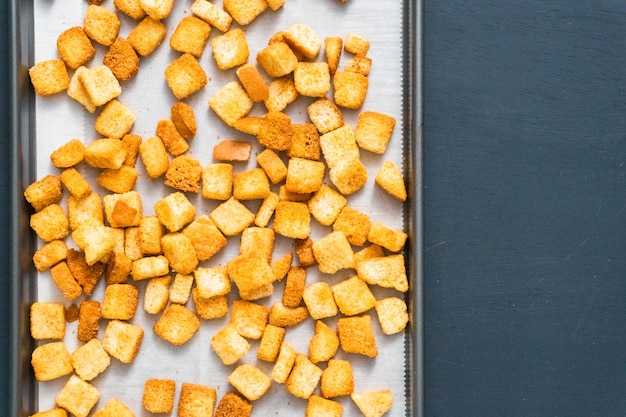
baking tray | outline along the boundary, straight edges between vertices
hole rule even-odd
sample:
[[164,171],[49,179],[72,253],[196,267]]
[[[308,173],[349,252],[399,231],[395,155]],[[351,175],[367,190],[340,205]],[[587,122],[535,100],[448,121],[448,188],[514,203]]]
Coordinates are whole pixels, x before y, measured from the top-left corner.
[[[311,26],[321,38],[355,33],[372,41],[368,55],[373,59],[368,95],[362,110],[371,110],[392,115],[398,120],[389,148],[384,157],[402,165],[409,193],[406,204],[394,205],[377,198],[371,172],[365,188],[348,199],[350,205],[391,226],[404,229],[410,235],[404,250],[411,289],[405,294],[411,320],[405,332],[383,341],[377,333],[380,355],[374,360],[350,357],[354,367],[356,391],[389,388],[394,392],[394,405],[387,416],[422,416],[422,409],[422,351],[422,115],[421,74],[422,2],[409,0],[383,3],[376,0],[322,1],[288,0],[278,12],[266,11],[246,28],[252,59],[272,34],[299,22]],[[11,133],[12,139],[11,260],[12,312],[10,381],[11,387],[10,416],[26,416],[54,406],[54,397],[67,378],[45,383],[35,382],[29,356],[36,345],[29,333],[29,305],[36,300],[53,301],[56,291],[44,274],[37,274],[32,265],[32,255],[40,243],[28,226],[32,210],[21,194],[28,184],[54,170],[48,160],[49,152],[75,136],[87,143],[98,136],[93,127],[94,118],[63,93],[46,98],[34,96],[27,69],[41,60],[56,58],[56,37],[61,30],[82,24],[86,1],[10,0],[11,48]],[[208,346],[211,333],[226,323],[222,320],[203,325],[190,343],[175,349],[156,339],[150,328],[155,318],[145,316],[133,318],[146,329],[141,351],[131,366],[125,367],[114,361],[107,371],[92,382],[103,394],[94,411],[114,396],[122,399],[136,415],[150,415],[141,406],[142,383],[147,377],[176,379],[178,392],[181,382],[195,382],[216,387],[219,399],[230,388],[224,376],[233,369],[221,365]],[[121,85],[124,92],[120,99],[135,111],[137,118],[132,132],[146,138],[153,135],[157,120],[168,115],[169,106],[175,101],[162,78],[163,63],[176,57],[166,43],[178,20],[189,13],[190,2],[179,1],[166,21],[168,36],[156,53],[142,60],[141,78]],[[185,100],[195,109],[200,133],[189,152],[204,164],[210,161],[210,148],[222,139],[250,139],[223,125],[208,108],[207,98],[227,82],[234,79],[234,73],[215,70],[208,45],[201,59],[210,81],[204,90]],[[291,395],[274,383],[268,394],[253,403],[253,415],[303,415],[306,402]],[[302,104],[287,111],[294,121],[305,121],[306,110]],[[360,414],[348,398],[340,398],[346,416]],[[360,151],[368,169],[381,161],[381,157]],[[296,343],[312,330],[303,326],[288,339]],[[358,112],[344,111],[345,122],[354,125]],[[122,35],[134,22],[122,16]],[[237,166],[235,170],[245,170],[255,165],[252,157],[250,164]],[[144,195],[152,187],[138,183],[138,189]],[[393,293],[374,289],[378,298]],[[66,339],[74,336],[75,329],[69,325]],[[100,49],[92,64],[102,62]],[[69,352],[78,345],[68,340]],[[255,362],[250,352],[243,361]],[[105,0],[104,6],[113,9],[112,1]],[[155,366],[155,355],[160,355],[158,362],[164,365]],[[152,207],[149,199],[144,201],[144,207]],[[261,364],[262,369],[271,371],[271,367]],[[348,60],[344,54],[340,66]],[[212,207],[202,207],[207,214]],[[214,28],[211,37],[220,33]],[[346,271],[339,279],[351,274]]]

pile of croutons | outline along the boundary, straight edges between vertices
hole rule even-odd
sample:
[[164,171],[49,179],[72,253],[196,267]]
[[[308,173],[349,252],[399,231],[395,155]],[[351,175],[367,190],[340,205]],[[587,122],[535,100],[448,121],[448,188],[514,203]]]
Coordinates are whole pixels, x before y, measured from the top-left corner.
[[[49,155],[56,172],[34,181],[23,194],[34,210],[29,223],[42,243],[32,258],[37,272],[47,272],[66,300],[34,302],[30,309],[31,336],[40,342],[31,355],[36,380],[47,381],[71,375],[56,397],[57,408],[35,414],[39,417],[88,416],[101,398],[98,388],[90,382],[109,367],[111,358],[130,365],[140,350],[146,329],[132,322],[141,303],[146,313],[159,316],[151,331],[174,346],[185,344],[196,334],[203,321],[230,316],[229,323],[214,334],[209,344],[224,365],[236,365],[226,381],[234,388],[218,401],[215,387],[183,382],[177,408],[179,416],[250,416],[254,401],[265,395],[274,381],[296,397],[308,400],[306,415],[342,416],[343,406],[335,398],[349,395],[366,417],[381,416],[391,408],[394,399],[389,389],[355,392],[351,361],[335,357],[338,351],[372,358],[379,355],[371,312],[375,312],[384,335],[402,333],[409,320],[404,294],[409,288],[403,251],[408,235],[350,206],[348,198],[366,185],[369,173],[359,154],[363,151],[384,155],[397,122],[394,117],[374,111],[361,111],[355,128],[344,122],[341,109],[361,110],[366,98],[372,61],[367,55],[371,42],[355,34],[321,40],[311,27],[300,23],[275,34],[252,62],[244,28],[267,9],[279,10],[286,0],[224,0],[222,8],[206,0],[195,0],[168,40],[179,56],[163,71],[175,100],[169,117],[159,121],[153,137],[145,138],[131,132],[137,115],[119,100],[124,82],[138,75],[141,59],[151,54],[163,41],[168,33],[162,20],[169,16],[175,0],[113,0],[114,9],[90,1],[83,24],[60,33],[57,42],[59,58],[36,63],[29,71],[34,91],[43,96],[65,92],[91,113],[99,112],[93,128],[102,137],[87,143],[72,138]],[[210,40],[214,61],[220,70],[236,69],[236,77],[208,99],[208,106],[224,123],[251,140],[223,140],[213,146],[213,163],[204,166],[188,152],[197,132],[196,113],[184,100],[204,87],[209,79],[199,60],[214,30],[221,32]],[[154,378],[145,381],[143,407],[154,414],[173,411],[177,386],[174,380]],[[374,181],[393,199],[407,200],[403,173],[395,163],[382,160]],[[307,352],[300,352],[285,339],[290,328],[312,318],[316,328]],[[147,181],[160,181],[171,191],[147,209],[135,184],[144,174]],[[285,108],[301,96],[314,98],[307,110],[310,123],[293,123]],[[113,398],[92,415],[96,417],[136,415],[123,402]],[[242,359],[249,353],[252,341],[258,341],[256,359],[274,364],[270,375]],[[70,354],[64,341],[67,322],[76,321],[80,346]],[[207,262],[235,240],[239,243],[239,254],[216,265]],[[274,245],[277,235],[293,240],[293,250],[274,260]],[[205,215],[192,202],[192,194],[220,203]],[[126,38],[120,37],[120,12],[138,22]],[[353,269],[352,276],[332,285],[319,276]],[[370,285],[396,290],[399,295],[376,300]],[[254,147],[262,149],[254,156],[257,167],[237,171],[234,164],[251,160]],[[107,49],[100,66],[92,62],[98,45]],[[255,102],[265,105],[264,116],[249,116]],[[317,221],[326,234],[314,240],[310,234]],[[103,299],[92,297],[103,276],[105,283]],[[345,51],[353,56],[340,71],[340,58]],[[102,319],[107,324],[101,341],[98,336]],[[336,330],[323,320],[336,318]],[[96,172],[94,185],[84,173]],[[246,203],[259,201],[255,211]]]

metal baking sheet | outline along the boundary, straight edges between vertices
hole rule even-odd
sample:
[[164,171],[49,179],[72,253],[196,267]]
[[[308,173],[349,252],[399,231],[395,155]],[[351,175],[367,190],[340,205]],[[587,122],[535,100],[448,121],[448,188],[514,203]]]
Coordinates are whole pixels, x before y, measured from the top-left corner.
[[[410,289],[405,295],[389,290],[372,288],[376,297],[405,296],[410,309],[411,321],[405,332],[391,336],[382,336],[373,311],[379,355],[373,360],[338,351],[337,357],[351,360],[357,391],[392,389],[394,404],[387,416],[420,416],[422,391],[421,207],[421,3],[409,0],[383,3],[376,0],[320,1],[288,0],[276,13],[268,9],[245,29],[251,53],[250,63],[273,34],[298,23],[308,24],[322,38],[355,33],[372,41],[368,54],[372,61],[367,98],[361,111],[342,110],[346,123],[355,126],[358,113],[367,109],[396,117],[397,124],[387,151],[383,156],[361,151],[361,158],[370,172],[368,182],[364,188],[348,198],[347,204],[392,227],[404,229],[410,235],[405,250]],[[49,153],[69,140],[77,137],[86,143],[99,137],[93,126],[99,110],[91,115],[64,93],[49,97],[35,96],[29,80],[28,68],[40,61],[57,57],[56,42],[58,34],[69,27],[82,25],[87,1],[12,0],[11,5],[12,79],[11,92],[14,109],[10,118],[13,142],[12,239],[12,319],[11,415],[25,416],[54,407],[54,397],[68,378],[38,384],[34,379],[29,356],[37,343],[30,338],[28,310],[32,301],[64,301],[46,273],[37,273],[32,266],[32,254],[41,243],[28,227],[32,210],[21,195],[28,184],[50,173],[59,173],[50,162]],[[145,336],[138,355],[130,366],[113,359],[109,368],[91,382],[100,390],[101,398],[92,413],[113,397],[120,399],[137,415],[150,415],[141,405],[144,382],[149,378],[168,378],[177,381],[177,401],[182,382],[199,383],[217,388],[218,400],[231,388],[225,378],[235,368],[223,365],[210,347],[210,335],[227,323],[228,318],[206,321],[190,341],[179,347],[169,345],[154,334],[152,327],[157,317],[144,313],[141,302],[145,283],[137,283],[140,290],[140,305],[132,322],[144,326]],[[169,37],[182,17],[190,15],[191,1],[178,1],[165,23],[168,29],[168,36],[154,54],[142,59],[138,77],[122,83],[122,94],[118,99],[133,110],[137,118],[131,132],[146,138],[154,135],[158,120],[169,116],[170,106],[176,101],[165,81],[163,70],[178,55],[168,45]],[[210,162],[214,145],[223,139],[255,140],[225,126],[208,107],[208,98],[228,82],[236,79],[234,72],[217,70],[208,44],[200,61],[209,78],[208,86],[184,100],[194,108],[198,124],[198,133],[188,153],[204,165]],[[279,384],[274,383],[267,394],[253,403],[253,415],[304,415],[306,402],[290,394]],[[384,196],[374,185],[373,177],[382,160],[392,160],[403,168],[410,194],[404,205]],[[152,203],[173,190],[146,180],[140,160],[137,165],[140,175],[136,188],[142,196],[145,215],[153,214]],[[305,354],[313,329],[313,320],[287,330],[287,339]],[[302,98],[285,110],[295,123],[309,122],[305,107],[313,100]],[[238,238],[231,238],[227,248],[202,266],[222,265],[238,252]],[[345,270],[332,277],[323,277],[311,267],[306,280],[327,279],[331,284],[353,275],[355,271]],[[253,363],[269,374],[272,365],[255,360],[256,342],[252,342],[253,347],[240,363]],[[218,203],[187,195],[196,205],[200,214],[209,213]],[[74,324],[68,324],[66,343],[70,352],[78,346]],[[345,416],[361,415],[348,397],[341,397]],[[277,238],[275,257],[293,248],[289,239]],[[122,24],[119,36],[125,36],[137,22],[120,14]],[[236,173],[255,167],[254,156],[260,149],[255,145],[250,163],[235,163]],[[274,295],[258,302],[268,305],[279,299],[282,287],[278,285]],[[98,53],[88,66],[100,64],[105,50],[97,45]],[[311,231],[314,240],[329,230],[318,225]],[[92,298],[101,300],[105,285],[102,279]],[[257,103],[250,115],[263,115],[265,108]],[[95,173],[86,168],[82,172],[95,185]],[[343,54],[340,69],[348,62],[349,54]],[[105,0],[103,6],[113,9],[112,0]],[[102,196],[108,192],[95,186]],[[211,37],[220,35],[214,27]],[[101,336],[106,325],[101,320]]]

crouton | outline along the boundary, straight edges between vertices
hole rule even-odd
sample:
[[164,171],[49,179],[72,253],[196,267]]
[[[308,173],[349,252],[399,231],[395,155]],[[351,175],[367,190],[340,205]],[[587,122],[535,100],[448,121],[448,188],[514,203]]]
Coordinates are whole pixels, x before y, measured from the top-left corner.
[[166,148],[162,140],[158,136],[154,136],[140,143],[139,153],[147,174],[149,178],[155,179],[166,173],[169,166],[169,159]]
[[195,56],[185,53],[171,63],[165,70],[165,76],[169,87],[176,98],[180,100],[198,91],[208,83],[208,80],[205,72]]
[[79,248],[84,251],[86,260],[88,265],[92,265],[99,261],[106,261],[111,253],[115,244],[115,240],[110,227],[105,226],[95,221],[89,221],[83,223],[76,229],[72,232],[72,239]]
[[69,374],[74,370],[71,364],[70,357],[64,342],[60,341],[46,343],[39,346],[34,349],[31,355],[31,364],[33,368],[35,379],[40,382],[53,380]]
[[321,48],[321,41],[315,31],[310,27],[304,24],[299,23],[292,26],[285,31],[285,40],[292,49],[303,56],[308,59],[314,59],[318,54]]
[[47,175],[42,178],[34,182],[27,186],[23,194],[26,199],[36,211],[40,211],[47,206],[51,204],[60,203],[62,196],[62,178],[57,175]]
[[259,143],[267,148],[280,151],[290,149],[293,139],[293,129],[291,125],[291,119],[285,114],[281,112],[268,112],[264,117],[263,122],[260,127],[257,136]]
[[275,362],[278,355],[286,333],[285,328],[274,326],[269,324],[265,327],[257,353],[257,358],[264,361]]
[[243,254],[236,257],[227,262],[226,267],[229,275],[239,290],[240,296],[243,300],[250,299],[250,296],[257,290],[268,286],[273,283],[274,279],[273,273],[269,264],[263,257],[256,255]]
[[209,298],[221,295],[226,295],[230,292],[231,286],[229,277],[226,268],[222,267],[199,267],[194,272],[194,276],[197,290],[199,295],[204,298]]
[[186,304],[191,294],[191,290],[193,285],[194,280],[194,276],[190,274],[177,273],[175,277],[172,285],[169,292],[170,297],[169,298],[170,302],[174,304],[179,304],[183,305]]
[[125,404],[121,401],[115,398],[113,398],[105,404],[103,408],[93,414],[93,417],[136,417]]
[[301,266],[306,268],[315,265],[317,262],[314,255],[313,248],[313,243],[312,238],[308,237],[303,239],[294,239],[294,245],[295,249],[298,260]]
[[240,254],[246,254],[263,257],[268,263],[271,263],[274,246],[275,236],[274,229],[257,227],[248,227],[241,233]]
[[233,179],[233,197],[239,201],[246,200],[263,199],[270,193],[270,182],[264,170],[260,168],[253,168],[253,169],[241,172],[235,173]]
[[318,366],[314,364],[303,354],[297,354],[294,366],[285,384],[286,389],[295,396],[299,398],[308,399],[313,394],[319,383],[323,371]]
[[321,381],[321,390],[323,397],[330,398],[352,394],[354,391],[354,379],[351,365],[349,361],[334,359],[329,359],[327,367],[322,374]]
[[65,238],[69,233],[69,221],[63,209],[58,204],[54,203],[46,206],[38,212],[31,215],[30,220],[30,226],[35,232],[39,238],[46,242],[50,242],[54,240]]
[[265,172],[272,184],[277,184],[283,181],[287,175],[287,168],[282,160],[277,153],[270,149],[266,149],[256,156],[256,160],[257,162]]
[[295,326],[308,318],[309,316],[307,308],[303,306],[292,308],[284,306],[281,302],[277,302],[272,305],[269,314],[269,324],[280,327],[288,327]]
[[61,408],[56,408],[52,409],[38,412],[32,415],[31,417],[66,417],[68,416],[67,411]]
[[82,224],[85,222],[92,221],[100,224],[104,224],[104,216],[102,198],[96,193],[93,192],[80,200],[70,194],[67,201],[69,220],[69,225],[71,230],[75,230]]
[[100,393],[97,388],[73,374],[55,398],[56,405],[63,408],[76,417],[87,417],[92,409],[98,401],[100,397]]
[[213,152],[213,159],[218,161],[239,162],[245,162],[250,159],[251,151],[251,145],[248,141],[232,140],[224,140],[215,145]]
[[216,403],[217,393],[215,388],[209,387],[204,385],[188,383],[183,383],[181,388],[180,397],[178,405],[178,417],[200,417],[213,415],[214,408]]
[[92,295],[94,289],[102,276],[105,266],[102,262],[97,262],[92,265],[89,265],[86,260],[86,256],[84,252],[71,248],[67,252],[67,265],[72,275],[83,289],[88,296]]
[[211,339],[211,346],[224,365],[230,365],[234,364],[246,355],[250,348],[250,345],[244,337],[240,335],[234,325],[229,324],[216,332]]
[[247,117],[244,117],[234,122],[232,127],[241,132],[251,135],[257,135],[261,124],[264,118],[255,116],[251,116]]
[[343,195],[351,195],[364,187],[367,182],[368,174],[367,168],[365,166],[359,159],[353,159],[349,160],[341,160],[329,170],[329,176],[331,181]]
[[269,309],[265,306],[244,300],[235,300],[233,304],[230,323],[232,324],[241,336],[250,339],[260,339],[262,336],[268,319]]
[[361,148],[377,154],[383,154],[386,150],[396,124],[396,119],[385,114],[370,111],[359,113],[355,135],[357,143]]
[[266,227],[268,224],[274,212],[277,205],[280,200],[278,195],[274,192],[270,192],[265,198],[258,209],[255,217],[254,224],[259,227]]
[[308,203],[309,210],[315,219],[322,225],[329,226],[333,224],[339,215],[341,211],[347,204],[347,199],[334,189],[324,184],[322,184],[318,191],[312,196]]
[[323,162],[300,158],[290,158],[288,164],[285,187],[290,192],[302,194],[309,193],[314,193],[319,190],[322,185],[325,173],[325,165]]
[[106,287],[104,297],[102,304],[102,317],[106,319],[110,319],[129,320],[133,318],[137,309],[138,301],[138,289],[134,285],[126,284],[111,284]]
[[119,169],[122,165],[126,157],[126,151],[121,141],[117,139],[104,138],[92,141],[85,149],[85,162],[89,165],[95,168],[106,169]]
[[90,61],[95,55],[95,49],[92,44],[91,41],[81,26],[74,26],[62,32],[57,39],[57,49],[61,58],[69,68],[74,70]]
[[131,30],[127,37],[127,41],[132,45],[135,50],[140,56],[145,57],[151,54],[161,43],[165,37],[167,32],[167,28],[163,23],[148,16],[146,16]]
[[180,135],[187,140],[191,140],[195,137],[197,130],[196,120],[194,110],[187,104],[183,102],[178,102],[171,106],[171,119],[175,127]]
[[121,193],[119,194],[130,192],[134,187],[139,175],[138,171],[132,167],[123,165],[118,169],[103,169],[96,178],[97,183],[104,188],[115,193]]
[[268,87],[268,97],[264,100],[264,104],[267,110],[271,112],[281,112],[290,104],[294,102],[299,96],[299,94],[295,87],[293,79],[289,77],[282,77],[272,80]]
[[173,121],[168,118],[159,120],[157,124],[156,133],[161,139],[166,148],[170,154],[176,157],[186,152],[189,148],[189,144],[185,138],[179,133]]
[[273,226],[275,232],[286,237],[292,238],[303,239],[309,236],[311,230],[310,219],[310,213],[306,204],[305,203],[288,201],[279,201],[275,210],[275,216]]
[[343,407],[341,403],[331,400],[315,395],[311,395],[307,404],[305,412],[305,417],[311,417],[323,415],[329,417],[341,417],[343,413]]
[[291,344],[285,341],[282,341],[279,352],[272,370],[271,379],[278,383],[285,383],[294,365],[297,354],[295,347]]
[[144,304],[143,302],[144,310],[149,314],[158,314],[164,310],[169,300],[169,286],[171,282],[171,276],[165,276],[163,277],[150,279],[147,284],[144,296]]
[[309,312],[309,315],[315,320],[319,320],[324,318],[333,317],[339,312],[336,304],[329,284],[324,281],[319,281],[306,286],[303,292],[303,300]]
[[70,193],[73,196],[77,199],[80,200],[88,196],[93,191],[89,183],[75,168],[71,167],[64,170],[61,174],[61,181],[63,185]]
[[199,261],[206,261],[226,246],[227,240],[210,218],[208,215],[202,215],[197,218],[181,232],[189,238],[194,248],[197,257]]
[[287,307],[294,308],[300,306],[304,291],[307,273],[303,267],[293,266],[288,271],[282,298],[282,304]]
[[150,256],[141,258],[134,261],[132,266],[131,275],[134,281],[160,277],[167,275],[170,272],[169,267],[169,263],[166,257],[162,255],[155,256]]
[[370,45],[370,41],[363,37],[353,33],[347,35],[344,47],[345,51],[353,54],[359,56],[366,56],[368,52]]
[[348,72],[353,72],[361,74],[365,76],[368,76],[371,70],[372,63],[372,59],[366,56],[357,55],[351,58],[345,65],[344,70]]
[[337,71],[334,75],[333,81],[334,95],[335,102],[338,106],[356,110],[361,108],[364,104],[368,89],[369,81],[367,77],[356,72],[344,71]]
[[277,11],[279,9],[285,4],[286,0],[266,0],[268,5],[273,11]]
[[351,398],[365,417],[380,417],[390,410],[393,404],[393,395],[392,391],[386,389],[356,392],[351,394]]
[[149,16],[156,20],[162,20],[168,17],[170,14],[174,5],[175,0],[139,0],[140,5]]
[[56,302],[34,302],[30,308],[30,333],[32,338],[37,340],[46,339],[63,339],[66,330],[65,311],[63,304]]
[[182,53],[188,53],[198,58],[201,57],[209,38],[211,31],[211,26],[206,22],[194,16],[187,16],[180,21],[176,27],[174,32],[170,38],[169,44],[172,49]]
[[375,184],[379,186],[387,192],[391,196],[400,201],[406,201],[407,195],[406,185],[405,184],[403,175],[399,168],[392,161],[384,161],[375,177]]
[[145,381],[142,400],[143,407],[151,413],[170,413],[174,407],[174,403],[176,390],[176,383],[174,380],[166,379],[160,379],[152,378]]
[[328,64],[324,62],[299,62],[294,70],[294,85],[299,94],[303,96],[314,97],[324,97],[330,90],[331,78],[328,66]]
[[139,227],[129,227],[124,229],[119,229],[124,231],[124,253],[133,261],[140,259],[143,255],[141,251],[141,239],[140,234]]
[[384,256],[384,252],[382,248],[378,245],[373,244],[366,247],[355,253],[355,263],[357,264],[368,259]]
[[181,304],[170,304],[153,327],[155,332],[158,336],[174,345],[181,345],[190,340],[200,327],[200,322],[194,313]]
[[129,191],[129,192],[118,194],[112,194],[106,195],[103,199],[106,219],[112,227],[120,227],[122,228],[135,226],[139,226],[143,215],[143,207],[140,194],[136,191]]
[[341,348],[347,353],[353,353],[375,358],[378,354],[378,351],[374,332],[370,316],[368,314],[360,316],[343,317],[338,320],[338,334]]
[[253,102],[240,84],[235,81],[231,81],[212,96],[209,100],[209,106],[224,123],[231,126],[238,120],[246,116],[252,108]]
[[53,59],[40,62],[36,64],[29,69],[29,74],[31,82],[36,93],[43,96],[53,95],[68,89],[70,85],[70,79],[67,69],[63,60],[59,59]]
[[156,216],[143,216],[139,222],[140,234],[140,244],[141,252],[145,255],[157,255],[162,254],[162,250],[160,240],[165,233],[165,228]]
[[101,317],[101,305],[99,301],[93,300],[85,300],[80,303],[79,309],[78,320],[77,337],[79,341],[87,342],[95,338],[97,338],[99,330],[99,321]]
[[139,149],[142,142],[142,137],[138,135],[132,134],[127,134],[122,137],[122,142],[127,152],[127,156],[125,160],[123,165],[131,167],[135,167],[137,159],[139,155]]
[[401,299],[397,297],[389,297],[377,301],[375,307],[383,333],[388,335],[398,333],[404,330],[409,320],[406,303]]
[[231,391],[224,394],[215,411],[214,417],[247,417],[251,416],[252,406],[250,403]]
[[66,259],[68,249],[66,243],[62,240],[54,240],[42,246],[36,250],[33,256],[33,262],[37,271],[41,272],[47,270],[58,263]]
[[132,269],[132,260],[123,252],[119,252],[113,251],[105,268],[105,278],[107,285],[114,284],[118,284],[126,283]]
[[221,70],[226,70],[246,63],[249,56],[249,49],[245,33],[239,27],[228,31],[222,35],[217,36],[212,39],[211,44],[213,52],[213,56],[218,68]]
[[338,68],[341,56],[343,44],[343,41],[341,37],[325,37],[324,42],[326,60],[329,66],[329,71],[331,75],[334,75]]
[[53,165],[57,168],[68,168],[76,165],[83,161],[84,157],[85,145],[78,139],[71,139],[71,140],[57,148],[52,152],[50,158]]
[[202,168],[199,161],[196,159],[186,155],[176,156],[171,162],[165,175],[164,184],[178,190],[186,192],[199,193],[200,191],[200,183],[202,172]]
[[339,347],[339,339],[335,331],[322,321],[318,320],[315,327],[315,333],[310,339],[308,351],[311,362],[316,363],[329,361],[330,359],[334,357]]
[[403,231],[389,227],[379,221],[372,222],[372,224],[368,236],[368,241],[378,245],[392,252],[399,252],[404,246],[408,235]]
[[350,161],[355,159],[359,159],[360,155],[359,150],[352,127],[349,125],[345,125],[341,127],[324,134],[320,136],[320,146],[327,164],[330,169],[334,168],[340,161]]
[[108,9],[102,6],[91,4],[87,8],[83,24],[84,30],[88,37],[94,41],[105,46],[110,46],[116,39],[120,29],[121,23],[115,12]]
[[308,115],[318,131],[322,134],[325,134],[340,128],[340,127],[344,126],[343,116],[341,112],[334,103],[333,101],[326,97],[323,97],[310,104],[307,108]]
[[249,24],[260,14],[267,9],[268,5],[265,0],[224,0],[224,8],[240,26],[245,26]]
[[223,32],[227,32],[231,25],[233,19],[227,12],[207,0],[195,0],[191,6],[192,13],[212,26]]
[[268,86],[256,67],[252,64],[245,64],[245,63],[236,69],[236,74],[250,98],[254,102],[258,102],[266,100],[269,96],[269,88]]
[[80,104],[90,113],[94,113],[98,106],[95,105],[89,95],[82,83],[81,78],[88,70],[86,67],[82,66],[77,68],[71,78],[68,86],[67,91],[68,96],[74,99]]
[[130,42],[123,38],[118,37],[111,45],[103,58],[103,64],[110,68],[117,79],[121,81],[126,81],[132,78],[138,73],[140,66],[140,61],[134,48]]
[[293,72],[298,64],[298,58],[287,44],[283,42],[276,42],[269,45],[259,52],[256,57],[257,62],[271,78],[275,78],[282,77]]
[[271,379],[255,366],[248,364],[244,364],[239,366],[228,376],[228,380],[231,385],[241,393],[244,397],[250,401],[254,401],[260,398],[268,391],[271,386]]
[[113,3],[115,8],[126,15],[135,20],[141,20],[147,15],[142,7],[139,0],[114,0]]
[[333,230],[342,232],[351,244],[357,246],[361,246],[365,244],[371,227],[371,221],[367,215],[351,207],[347,206],[342,209],[333,225]]
[[132,362],[137,354],[142,342],[144,333],[142,327],[126,322],[118,320],[110,320],[106,328],[102,343],[103,348],[113,357],[127,364]]
[[313,252],[318,265],[319,270],[324,273],[332,274],[342,269],[351,268],[355,268],[354,259],[354,254],[350,245],[345,235],[341,232],[331,232],[313,243]]
[[209,215],[210,218],[225,236],[233,236],[240,233],[254,222],[255,216],[247,207],[237,200],[232,197],[215,208]]
[[366,282],[361,279],[357,276],[354,276],[336,284],[331,287],[332,293],[339,309],[344,315],[349,316],[357,315],[365,312],[376,306],[376,299],[370,290]]
[[301,158],[318,161],[320,160],[320,145],[318,132],[313,124],[293,124],[292,127],[294,133],[293,135],[291,147],[287,151],[288,156],[292,158]]
[[164,226],[171,232],[175,232],[179,231],[193,220],[196,214],[196,208],[187,198],[182,192],[175,192],[168,195],[154,204],[154,210],[156,215]]
[[70,360],[77,375],[84,381],[90,381],[107,369],[110,364],[110,358],[98,339],[94,338],[85,344],[77,348],[70,356]]
[[202,318],[207,320],[224,317],[228,314],[228,295],[209,297],[211,298],[204,298],[199,295],[197,288],[192,288],[192,295],[194,302],[196,313]]

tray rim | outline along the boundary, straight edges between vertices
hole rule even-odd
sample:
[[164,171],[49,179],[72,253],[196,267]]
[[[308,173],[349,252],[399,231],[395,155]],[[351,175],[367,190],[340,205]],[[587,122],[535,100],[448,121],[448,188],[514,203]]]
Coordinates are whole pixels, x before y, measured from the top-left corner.
[[[22,196],[26,178],[33,178],[34,166],[28,158],[24,158],[34,147],[34,95],[28,79],[28,69],[33,60],[33,4],[32,0],[8,0],[9,22],[9,89],[8,96],[11,111],[9,117],[10,163],[9,228],[9,298],[9,383],[8,416],[26,416],[36,402],[36,384],[24,353],[32,351],[35,342],[30,338],[28,322],[28,308],[35,291],[32,281],[26,282],[22,278],[30,268],[30,254],[36,243],[29,230],[29,214],[31,210]],[[410,266],[411,288],[409,293],[411,308],[410,337],[406,339],[412,345],[407,350],[408,374],[404,377],[411,381],[406,396],[408,403],[407,416],[422,417],[424,412],[424,369],[423,246],[423,32],[423,20],[424,0],[404,0],[404,26],[403,35],[404,49],[410,51],[404,56],[403,73],[409,78],[404,81],[403,128],[408,130],[404,153],[407,157],[405,171],[410,191],[409,201],[405,206],[405,217],[414,238],[406,250],[411,259]],[[25,234],[32,238],[22,239]]]

